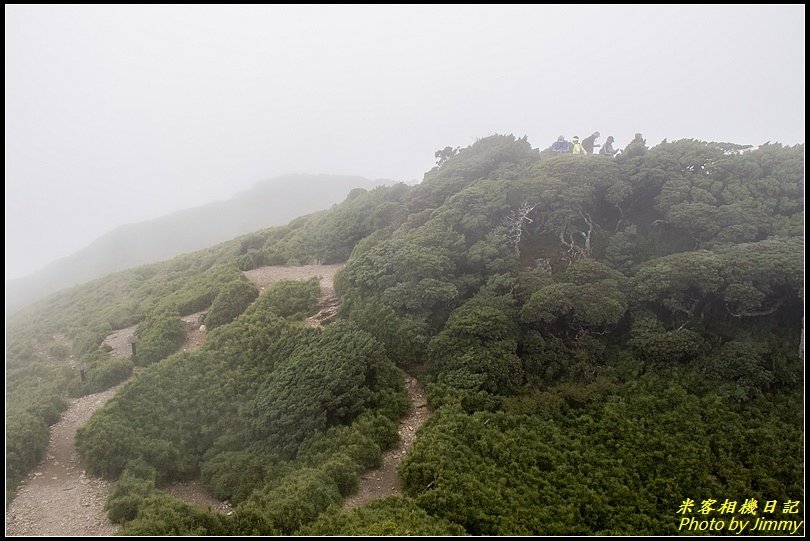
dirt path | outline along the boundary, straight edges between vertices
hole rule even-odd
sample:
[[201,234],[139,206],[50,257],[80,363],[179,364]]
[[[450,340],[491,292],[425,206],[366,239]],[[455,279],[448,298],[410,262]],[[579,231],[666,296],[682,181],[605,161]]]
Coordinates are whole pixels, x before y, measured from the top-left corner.
[[[85,424],[94,412],[110,399],[124,383],[101,392],[72,400],[58,422],[50,428],[50,441],[44,459],[22,484],[14,500],[9,504],[6,514],[6,535],[80,536],[95,535],[112,535],[117,529],[107,518],[103,510],[108,494],[109,482],[86,475],[75,447],[75,436],[77,429]],[[103,342],[112,348],[111,354],[129,358],[132,354],[131,344],[136,325],[111,333]],[[204,312],[199,312],[182,318],[186,326],[186,339],[182,347],[183,351],[194,350],[202,344],[205,333],[199,330],[199,323]]]
[[[181,349],[183,351],[191,351],[198,348],[204,340],[205,332],[200,329],[203,317],[207,312],[207,310],[188,315],[181,318],[184,324],[186,333],[186,337]],[[116,356],[125,357],[132,357],[132,343],[137,325],[116,331],[106,337],[103,343],[111,348],[111,353]]]
[[328,265],[312,265],[291,267],[287,266],[265,266],[242,273],[263,292],[267,286],[282,280],[304,280],[314,277],[320,279],[321,293],[318,301],[319,312],[307,319],[307,324],[314,327],[321,327],[333,319],[339,308],[340,301],[334,290],[334,275],[345,265],[343,263]]
[[[85,474],[75,447],[75,431],[87,422],[93,413],[116,393],[122,384],[99,393],[72,400],[59,422],[52,426],[50,441],[44,460],[23,482],[15,498],[9,505],[6,512],[6,535],[78,536],[113,535],[117,529],[107,518],[103,510],[110,484],[103,480],[89,477]],[[319,326],[334,315],[339,304],[333,288],[333,276],[343,265],[338,264],[325,266],[317,265],[298,267],[264,267],[246,272],[246,276],[262,290],[269,285],[280,280],[298,280],[318,277],[321,281],[321,312],[312,317],[311,325]],[[167,492],[182,500],[225,513],[230,512],[230,504],[215,499],[197,482],[175,484],[167,488]],[[103,342],[112,348],[112,354],[129,358],[132,354],[131,342],[136,325],[110,334]],[[193,350],[202,344],[205,334],[198,326],[204,312],[182,317],[186,327],[186,340],[182,347],[183,352]],[[401,426],[400,436],[405,442],[410,434],[403,434]],[[410,430],[418,428],[419,423]]]
[[188,503],[197,505],[204,508],[209,508],[219,513],[228,515],[232,514],[233,509],[230,503],[221,501],[216,498],[197,480],[190,480],[192,481],[177,482],[167,487],[160,488],[173,497]]
[[401,422],[398,429],[400,440],[396,447],[386,452],[383,456],[383,464],[380,468],[366,472],[360,477],[358,492],[347,498],[343,504],[343,510],[349,510],[364,505],[372,501],[401,493],[401,483],[397,473],[397,468],[413,446],[416,436],[416,431],[425,423],[429,416],[425,392],[420,383],[413,377],[406,375],[405,385],[407,393],[410,399],[411,409],[409,413]]
[[107,336],[103,342],[103,344],[111,347],[111,354],[115,356],[124,357],[128,357],[132,356],[132,350],[131,345],[137,325],[116,331]]
[[[339,306],[339,300],[334,291],[333,282],[335,273],[342,268],[344,264],[314,265],[292,267],[288,266],[264,266],[242,273],[263,292],[268,286],[283,280],[304,280],[314,277],[320,278],[321,294],[319,300],[320,311],[306,320],[308,325],[319,327],[328,322],[336,313]],[[230,514],[233,510],[230,503],[218,500],[205,488],[199,480],[192,480],[179,483],[175,483],[162,489],[172,496],[187,503],[199,505],[204,508],[210,508],[215,511],[224,514]],[[187,341],[183,346],[183,351],[188,348],[190,340],[193,347],[194,333],[203,334],[195,327],[189,328],[193,315],[182,319],[187,322]]]
[[267,286],[282,280],[304,280],[315,277],[320,280],[321,292],[318,302],[320,311],[306,319],[307,324],[314,327],[321,327],[331,321],[337,313],[340,302],[334,290],[334,275],[345,265],[342,263],[329,265],[312,265],[292,267],[284,266],[266,266],[244,272],[245,276],[263,292]]
[[[411,404],[411,411],[400,424],[398,431],[400,441],[396,447],[386,452],[383,457],[383,464],[380,468],[367,472],[360,477],[358,492],[344,501],[343,508],[350,509],[361,506],[373,500],[401,493],[401,485],[397,472],[397,467],[413,446],[418,428],[422,426],[429,416],[424,389],[415,378],[406,375],[406,388]],[[308,325],[320,327],[328,323],[337,313],[340,302],[334,290],[334,275],[344,265],[337,264],[325,266],[315,265],[296,267],[267,266],[244,272],[246,277],[263,291],[268,285],[281,280],[300,280],[316,277],[320,278],[321,294],[319,301],[320,311],[306,320]]]
[[276,282],[284,280],[305,280],[314,277],[319,278],[321,282],[321,288],[333,289],[333,281],[335,273],[343,267],[343,263],[329,265],[283,266],[265,266],[242,273],[262,291],[268,286]]
[[102,392],[72,400],[59,421],[51,427],[51,439],[44,459],[22,484],[15,498],[6,509],[5,535],[71,536],[112,535],[117,528],[106,518],[103,508],[108,492],[109,482],[86,476],[74,446],[75,431],[87,422],[94,411],[110,399],[121,385]]
[[181,351],[185,352],[195,350],[201,346],[205,338],[206,332],[202,326],[202,322],[207,310],[188,315],[181,318],[185,326],[186,332],[186,337],[181,347]]
[[335,292],[330,279],[329,284],[325,284],[326,279],[321,279],[321,293],[318,300],[319,311],[314,315],[307,318],[306,323],[310,326],[319,328],[333,320],[339,309],[340,305],[340,301]]

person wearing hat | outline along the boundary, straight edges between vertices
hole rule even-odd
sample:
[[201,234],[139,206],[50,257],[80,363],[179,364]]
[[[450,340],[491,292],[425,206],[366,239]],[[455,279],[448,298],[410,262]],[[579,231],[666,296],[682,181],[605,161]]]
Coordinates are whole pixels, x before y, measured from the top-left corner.
[[590,136],[582,140],[582,146],[587,154],[594,154],[594,147],[602,146],[598,144],[595,144],[595,140],[600,137],[600,133],[597,131]]
[[582,145],[579,140],[579,136],[574,136],[572,139],[571,152],[575,155],[585,155],[586,153]]
[[609,135],[605,143],[598,154],[610,157],[614,157],[618,151],[613,147],[614,137]]
[[570,142],[566,141],[564,136],[560,135],[555,143],[551,146],[552,151],[559,153],[568,153],[570,150]]

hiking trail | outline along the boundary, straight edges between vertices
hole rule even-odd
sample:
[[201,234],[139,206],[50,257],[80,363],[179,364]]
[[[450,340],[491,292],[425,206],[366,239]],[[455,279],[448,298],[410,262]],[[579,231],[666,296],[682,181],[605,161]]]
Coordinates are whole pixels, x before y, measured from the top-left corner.
[[350,510],[368,503],[372,501],[401,493],[401,482],[397,473],[397,468],[413,447],[416,437],[417,430],[426,422],[430,415],[428,408],[424,389],[417,379],[406,374],[405,379],[405,387],[410,400],[411,408],[408,414],[400,423],[398,430],[400,441],[395,447],[384,453],[382,466],[374,470],[367,471],[360,477],[358,491],[344,500],[343,510]]

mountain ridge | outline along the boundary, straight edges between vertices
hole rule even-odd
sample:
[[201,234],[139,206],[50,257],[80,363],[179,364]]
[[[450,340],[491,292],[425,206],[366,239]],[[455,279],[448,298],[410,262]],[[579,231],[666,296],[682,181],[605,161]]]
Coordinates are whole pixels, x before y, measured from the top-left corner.
[[[764,145],[748,153],[693,139],[647,147],[642,138],[618,158],[561,156],[531,147],[526,138],[495,135],[477,141],[427,172],[421,185],[356,189],[333,208],[164,262],[124,271],[63,292],[8,318],[7,484],[12,490],[44,456],[50,426],[66,407],[61,399],[115,383],[136,365],[146,367],[76,433],[76,448],[89,475],[118,480],[107,502],[108,517],[130,535],[201,534],[211,535],[424,533],[490,535],[667,534],[681,531],[672,511],[711,494],[732,501],[776,502],[797,510],[802,498],[804,422],[803,352],[798,352],[804,316],[804,146]],[[338,509],[398,441],[396,428],[409,408],[402,373],[418,375],[431,415],[398,469],[403,494],[347,512]],[[256,288],[249,275],[318,264],[343,266],[333,279],[339,312],[315,330],[305,322],[319,311],[319,289],[314,279]],[[196,478],[214,497],[231,502],[233,515],[220,516],[169,497],[161,490],[170,482]],[[114,329],[135,328],[138,352],[123,361],[107,351],[103,341]],[[185,317],[205,311],[206,340],[195,351],[180,351]],[[69,363],[84,362],[87,382]]]
[[228,199],[184,209],[149,220],[117,226],[74,253],[56,260],[27,276],[6,280],[6,312],[11,313],[53,292],[135,266],[165,260],[181,254],[196,251],[250,232],[276,225],[282,225],[299,216],[326,209],[342,200],[354,188],[369,188],[389,181],[382,179],[370,180],[360,176],[289,174],[262,181],[247,190],[237,193]]

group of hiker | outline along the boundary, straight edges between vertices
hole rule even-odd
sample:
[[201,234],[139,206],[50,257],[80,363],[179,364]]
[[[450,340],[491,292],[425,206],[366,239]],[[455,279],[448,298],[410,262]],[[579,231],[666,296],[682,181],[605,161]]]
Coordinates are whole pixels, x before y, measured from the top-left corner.
[[620,150],[614,149],[613,145],[614,141],[614,136],[608,136],[604,145],[597,144],[596,139],[600,138],[600,133],[597,131],[580,141],[578,136],[574,136],[571,142],[567,141],[564,136],[560,135],[558,139],[551,147],[554,152],[571,154],[576,155],[593,155],[596,147],[602,147],[597,154],[609,157],[614,157]]

